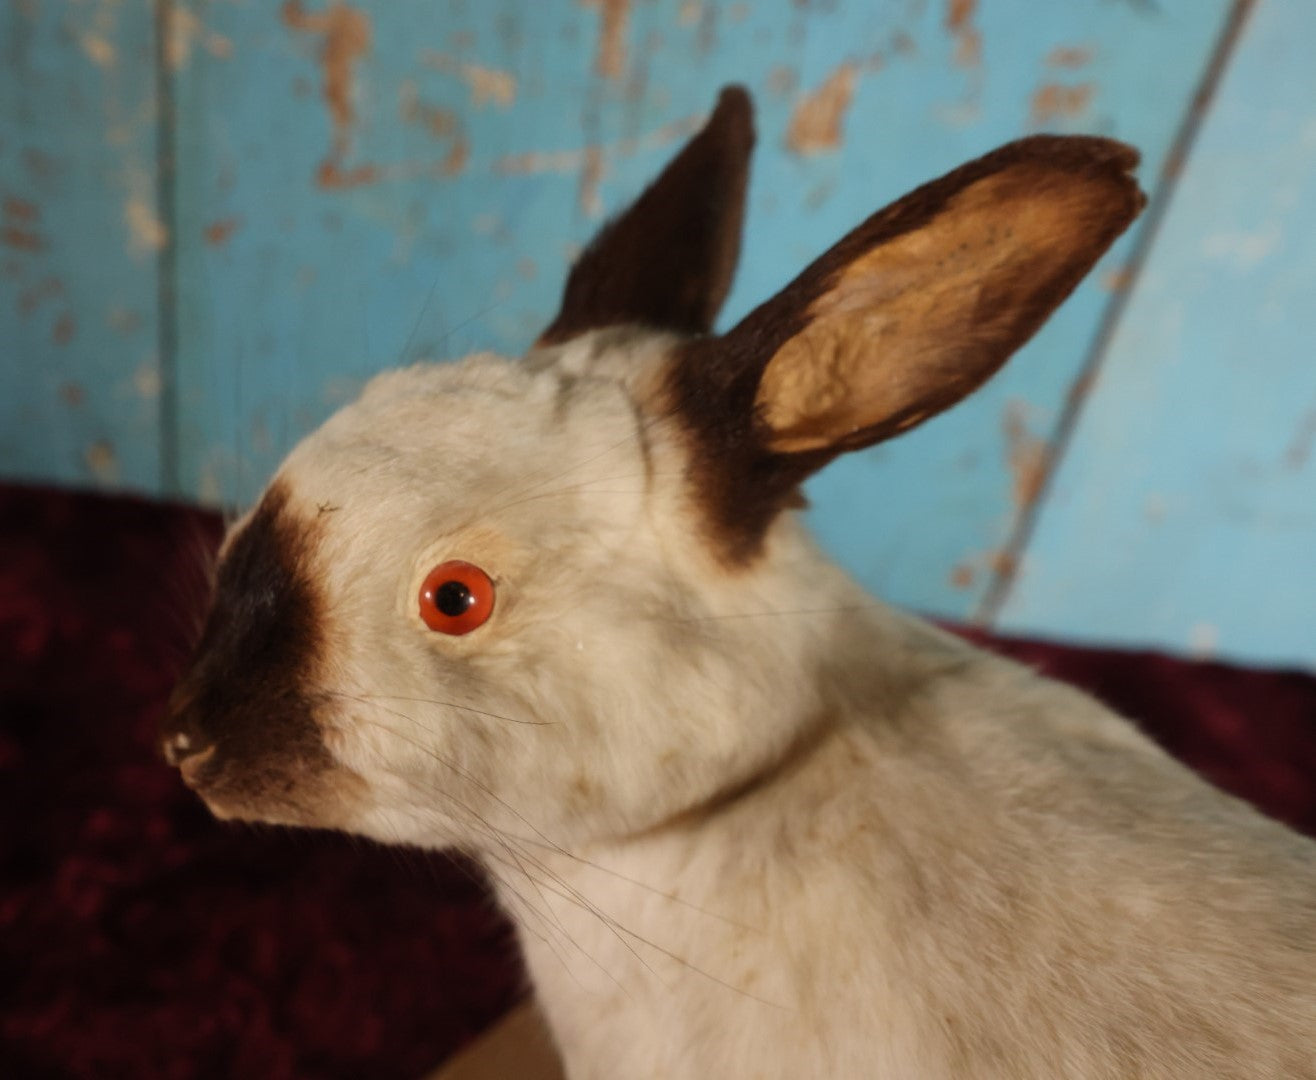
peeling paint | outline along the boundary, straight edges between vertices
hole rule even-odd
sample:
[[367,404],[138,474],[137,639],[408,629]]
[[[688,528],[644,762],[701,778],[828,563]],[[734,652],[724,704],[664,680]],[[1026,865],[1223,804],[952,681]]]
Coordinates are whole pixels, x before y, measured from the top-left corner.
[[981,62],[982,46],[981,35],[974,22],[978,0],[947,0],[946,13],[944,19],[944,26],[955,44],[954,62],[961,67],[977,67]]
[[589,217],[598,219],[603,213],[604,208],[599,192],[599,187],[604,171],[604,163],[602,153],[597,146],[586,148],[580,176],[579,199],[582,211]]
[[1007,404],[1002,423],[1006,446],[1007,463],[1013,480],[1012,497],[1017,507],[1026,508],[1036,501],[1045,483],[1049,464],[1049,452],[1046,442],[1031,433],[1027,428],[1028,404],[1014,399]]
[[118,54],[114,39],[122,34],[117,25],[119,0],[96,4],[90,12],[81,12],[65,19],[64,30],[76,43],[85,56],[103,71],[109,72],[118,65]]
[[5,217],[14,221],[29,223],[33,223],[39,220],[40,216],[39,206],[33,202],[13,196],[7,196],[3,202],[3,212]]
[[1214,656],[1218,648],[1219,642],[1219,628],[1209,623],[1201,622],[1195,624],[1190,628],[1188,638],[1188,652],[1194,657],[1200,659],[1208,659]]
[[515,75],[509,72],[466,62],[454,57],[427,49],[421,56],[421,62],[426,66],[441,72],[455,75],[465,82],[470,93],[472,106],[478,108],[490,102],[500,109],[508,108],[516,101],[518,85]]
[[439,172],[445,176],[453,176],[461,173],[468,163],[470,151],[469,143],[464,136],[459,135],[454,141],[448,153],[439,164]]
[[583,148],[553,151],[532,151],[506,155],[496,160],[493,167],[496,173],[522,175],[545,173],[568,174],[589,169],[592,156],[599,155],[601,161],[610,156],[626,156],[666,147],[696,131],[704,120],[702,114],[667,123],[640,137],[619,140],[613,144],[588,146]]
[[327,190],[350,190],[357,187],[370,185],[380,181],[380,170],[376,166],[369,164],[354,167],[344,168],[337,160],[330,159],[321,163],[317,168],[315,176],[317,186]]
[[153,400],[159,397],[162,390],[162,378],[160,372],[154,363],[143,363],[136,368],[133,374],[133,389],[139,397],[148,400]]
[[991,553],[988,559],[988,564],[992,572],[1000,578],[1012,578],[1017,574],[1019,564],[1018,560],[1012,552],[1004,548]]
[[415,82],[408,79],[402,83],[399,90],[399,108],[401,119],[405,123],[425,128],[434,138],[449,138],[460,129],[460,120],[456,112],[450,109],[429,104],[420,99]]
[[799,156],[809,156],[836,150],[842,143],[842,122],[852,100],[858,75],[856,65],[848,62],[843,64],[819,87],[800,101],[793,110],[786,137],[786,147]]
[[107,440],[102,439],[94,442],[85,449],[83,455],[83,463],[97,480],[105,484],[112,484],[118,481],[119,467],[117,456],[113,445]]
[[217,220],[204,228],[203,233],[205,242],[210,246],[223,247],[242,223],[240,216]]
[[419,98],[414,82],[403,82],[400,92],[400,108],[403,121],[423,128],[436,139],[451,140],[448,152],[439,164],[438,171],[442,176],[453,176],[463,171],[469,159],[470,149],[460,117],[455,111],[424,102]]
[[117,52],[113,43],[101,35],[92,33],[83,33],[78,35],[78,43],[84,54],[99,67],[105,70],[113,68],[117,63]]
[[205,27],[196,13],[191,9],[178,4],[169,4],[165,8],[167,22],[164,31],[164,54],[166,66],[172,71],[179,71],[188,64],[195,45],[199,42],[210,55],[218,59],[227,59],[232,56],[233,46],[230,39]]
[[52,155],[33,147],[24,148],[22,153],[24,166],[33,179],[42,182],[50,180],[63,171],[61,162]]
[[106,321],[110,328],[122,335],[129,336],[139,331],[145,323],[142,314],[137,310],[119,308],[113,308],[108,313]]
[[46,239],[34,229],[40,219],[40,208],[33,202],[14,196],[7,196],[3,202],[2,207],[5,223],[0,229],[0,243],[17,250],[29,252],[38,252],[44,250],[47,245]]
[[32,315],[44,301],[56,298],[64,295],[64,285],[60,279],[53,277],[48,277],[22,292],[17,299],[17,309],[20,315],[26,317]]
[[47,246],[45,238],[36,232],[14,226],[7,225],[0,229],[0,244],[19,250],[33,253],[43,251]]
[[1122,292],[1127,290],[1133,282],[1134,272],[1132,266],[1119,266],[1111,268],[1104,273],[1100,280],[1101,287],[1108,292]]
[[1260,228],[1253,230],[1224,231],[1204,237],[1201,243],[1201,254],[1208,259],[1219,260],[1231,265],[1236,271],[1243,272],[1253,270],[1278,250],[1284,240],[1282,228],[1275,222],[1271,222]]
[[631,0],[580,0],[583,6],[598,11],[600,16],[600,23],[594,71],[605,78],[618,80],[623,76],[627,61],[626,37],[631,13]]
[[1052,68],[1069,69],[1078,69],[1086,66],[1092,61],[1094,54],[1093,48],[1089,46],[1057,46],[1048,53],[1045,59],[1045,65]]
[[1087,111],[1095,94],[1095,84],[1089,83],[1070,85],[1047,83],[1038,87],[1031,98],[1030,121],[1034,127],[1047,127],[1064,120],[1070,120],[1080,117]]
[[335,189],[349,188],[373,182],[378,171],[370,165],[348,168],[343,164],[350,151],[352,130],[356,116],[353,101],[354,67],[369,50],[372,30],[370,19],[366,14],[339,1],[317,15],[308,13],[300,0],[285,0],[281,14],[284,23],[292,29],[321,36],[323,41],[319,56],[323,80],[322,95],[331,116],[333,134],[330,154],[317,170],[316,180],[320,187]]
[[166,244],[168,237],[168,229],[158,216],[155,208],[149,200],[140,196],[132,196],[125,202],[123,210],[123,218],[128,230],[130,247],[137,254],[149,254],[161,250]]
[[223,493],[223,486],[215,472],[213,466],[208,466],[200,475],[198,481],[198,497],[204,503],[212,505],[219,505],[224,502]]
[[1092,390],[1100,381],[1100,368],[1093,367],[1082,370],[1069,388],[1068,401],[1072,404],[1080,403],[1090,394]]
[[52,329],[52,341],[58,346],[66,346],[73,339],[76,329],[76,322],[71,312],[65,311],[58,316]]

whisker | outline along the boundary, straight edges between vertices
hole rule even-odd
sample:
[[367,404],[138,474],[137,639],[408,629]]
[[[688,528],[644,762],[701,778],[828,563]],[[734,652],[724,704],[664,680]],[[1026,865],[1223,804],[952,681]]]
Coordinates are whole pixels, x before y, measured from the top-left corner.
[[[451,793],[436,786],[419,784],[413,778],[394,770],[388,770],[403,782],[429,794],[434,794],[454,804],[485,826],[485,835],[506,849],[508,843],[506,835]],[[438,762],[457,772],[509,810],[532,829],[538,830],[513,808],[486,787],[467,775],[444,756],[388,726],[377,721],[367,720],[367,724],[378,727],[426,752]],[[563,887],[576,894],[581,905],[601,919],[628,950],[634,953],[633,949],[616,934],[616,929],[612,924],[614,920],[598,909],[538,859],[521,849],[521,854],[534,865],[559,882]],[[647,963],[635,953],[637,960],[647,968]],[[555,850],[565,850],[555,845]],[[551,841],[544,837],[545,841],[551,845]]]
[[549,847],[554,850],[563,850],[514,807],[486,785],[468,773],[436,750],[379,721],[366,719],[365,723],[375,726],[414,746],[469,783],[510,813],[529,828]]
[[[599,871],[698,913],[752,933],[762,933],[759,929],[702,907],[647,883],[595,862],[569,851],[559,850],[558,853],[585,866]],[[538,846],[545,846],[535,839],[504,832],[505,835],[520,842]]]
[[[445,700],[397,695],[370,694],[360,695],[338,691],[328,690],[324,693],[346,698],[364,704],[371,704],[377,701],[400,701],[429,704],[451,708],[464,712],[525,726],[556,726],[556,722],[520,719]],[[405,714],[394,712],[398,715],[424,728],[420,721]]]
[[[612,916],[601,909],[542,862],[522,849],[521,854],[527,861],[553,879],[565,892],[559,892],[547,882],[542,883],[544,887],[594,915],[643,966],[662,981],[661,977],[630,944],[622,939],[623,934],[651,947],[691,970],[717,983],[762,1003],[778,1008],[785,1007],[761,998],[715,976],[668,949],[622,924]],[[447,791],[417,782],[412,778],[392,770],[401,781],[429,794],[435,794],[454,803],[485,825],[486,834],[511,854],[509,844],[515,835],[503,833]],[[550,841],[549,846],[569,857],[575,857]],[[377,724],[382,728],[401,738],[407,738],[386,725]],[[453,768],[442,756],[434,753],[436,760]]]
[[[599,452],[547,477],[540,480],[523,489],[518,496],[526,495],[546,485],[563,478],[626,445],[639,439],[644,432],[657,421],[656,417],[637,425],[637,429]],[[516,481],[491,493],[486,501],[491,502],[503,494],[516,488]]]
[[[524,866],[513,847],[496,827],[475,810],[447,791],[418,784],[414,779],[394,770],[388,770],[398,779],[429,794],[437,795],[452,804],[468,818],[466,825],[505,851],[519,871],[535,888],[558,931],[574,948],[593,963],[625,993],[630,994],[607,969],[567,932],[541,891],[539,881]],[[543,913],[503,875],[498,875],[492,866],[485,866],[494,880],[506,890],[508,902],[515,898],[527,914],[535,916],[548,934],[552,932],[553,927]],[[579,981],[564,956],[554,949],[549,939],[523,919],[522,923],[529,932],[544,944],[579,986]],[[482,862],[490,860],[509,866],[507,860],[500,859],[490,851],[483,853]],[[608,918],[582,898],[583,903],[607,925]],[[434,810],[424,807],[414,807],[423,813],[436,814]],[[538,861],[522,851],[521,855],[533,863]],[[540,867],[553,877],[551,869]],[[634,952],[623,939],[623,945]],[[644,960],[636,955],[637,959],[644,965]],[[608,927],[616,935],[615,929]]]
[[[622,946],[647,970],[666,985],[664,981],[620,934],[619,930],[623,929],[615,918],[600,908],[579,890],[572,886],[558,873],[522,848],[519,848],[523,857],[569,894],[568,896],[551,887],[546,881],[543,885],[566,899],[571,900],[584,910],[594,915]],[[504,834],[504,847],[510,839]]]
[[[726,988],[767,1006],[789,1012],[788,1007],[761,997],[716,976],[694,964],[684,957],[612,919],[591,904],[587,909],[598,916],[607,920],[607,924],[615,929],[656,950],[689,970],[706,978]],[[570,896],[558,893],[564,900],[581,905],[582,901]],[[634,954],[652,973],[653,969],[631,950]],[[662,978],[654,971],[655,977]]]
[[832,607],[788,609],[769,609],[747,612],[721,613],[698,616],[651,616],[651,618],[663,621],[684,623],[781,616],[834,614],[878,610],[884,609],[885,605],[879,602],[867,604],[845,605]]
[[572,494],[613,494],[642,495],[648,490],[647,486],[637,489],[596,489],[594,485],[604,483],[615,483],[633,480],[648,480],[655,476],[677,474],[663,474],[633,473],[619,476],[597,478],[543,492],[523,495],[490,508],[486,508],[485,513],[489,515],[500,513],[515,506],[540,499],[562,497]]
[[[634,1000],[634,996],[614,974],[606,968],[603,964],[562,928],[562,931],[570,942],[577,950],[594,964],[599,970],[603,974],[620,990],[629,998]],[[546,907],[551,910],[551,905],[540,889],[541,884],[551,892],[565,899],[571,899],[564,896],[561,892],[548,883],[541,883],[520,864],[519,860],[515,860],[515,856],[513,855],[518,870],[532,883],[543,900]],[[497,862],[505,862],[496,856],[491,855],[487,856]],[[561,928],[561,922],[554,916],[555,921]],[[503,881],[502,877],[498,880]],[[577,985],[580,985],[577,980]],[[509,854],[511,854],[509,847]]]

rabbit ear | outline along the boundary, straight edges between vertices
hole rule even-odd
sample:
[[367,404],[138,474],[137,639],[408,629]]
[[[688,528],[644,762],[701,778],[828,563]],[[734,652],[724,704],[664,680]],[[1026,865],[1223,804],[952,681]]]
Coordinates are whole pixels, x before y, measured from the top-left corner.
[[559,344],[589,330],[630,323],[689,334],[707,334],[729,290],[738,260],[750,155],[754,140],[751,100],[743,87],[724,88],[710,119],[627,211],[606,225],[572,267],[559,314],[538,340],[543,345]]
[[1035,332],[1146,202],[1130,174],[1138,155],[1128,146],[1099,138],[1037,136],[1008,145],[913,192],[866,221],[726,335],[685,343],[670,374],[675,403],[701,447],[699,489],[735,551],[752,552],[771,519],[805,476],[844,451],[869,445],[912,427],[950,406],[982,384]]

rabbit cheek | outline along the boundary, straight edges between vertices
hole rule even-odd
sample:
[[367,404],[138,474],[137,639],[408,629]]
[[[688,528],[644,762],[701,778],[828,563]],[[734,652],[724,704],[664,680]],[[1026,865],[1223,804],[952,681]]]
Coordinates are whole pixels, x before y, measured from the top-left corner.
[[361,797],[362,780],[332,758],[316,711],[323,696],[316,690],[323,646],[322,600],[309,571],[315,535],[288,511],[286,494],[276,486],[265,497],[247,525],[235,536],[220,567],[215,594],[196,656],[174,695],[161,735],[163,753],[218,817],[307,825],[335,825],[343,822]]

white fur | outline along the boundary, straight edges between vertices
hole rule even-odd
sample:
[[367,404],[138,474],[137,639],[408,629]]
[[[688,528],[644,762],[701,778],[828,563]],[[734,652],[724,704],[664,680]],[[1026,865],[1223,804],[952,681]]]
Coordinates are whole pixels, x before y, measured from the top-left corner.
[[[710,547],[687,485],[687,440],[654,388],[673,344],[662,336],[612,330],[513,363],[489,356],[386,374],[293,453],[280,472],[300,516],[321,522],[312,570],[330,606],[323,683],[330,752],[365,780],[369,796],[350,826],[387,842],[470,849],[485,863],[519,931],[532,978],[571,1077],[1021,1077],[1316,1077],[1316,848],[1181,769],[1124,721],[1088,699],[879,605],[818,553],[791,514],[775,523],[762,556],[746,569],[727,569]],[[419,619],[415,597],[426,571],[449,557],[473,561],[496,578],[497,604],[490,623],[464,638],[432,633]]]

